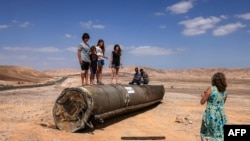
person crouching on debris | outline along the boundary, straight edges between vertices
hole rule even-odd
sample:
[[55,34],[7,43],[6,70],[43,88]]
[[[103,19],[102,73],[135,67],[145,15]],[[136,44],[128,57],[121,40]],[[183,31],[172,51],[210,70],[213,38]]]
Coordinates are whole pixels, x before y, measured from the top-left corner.
[[91,52],[89,56],[90,58],[91,63],[90,64],[90,72],[91,70],[90,79],[90,85],[95,85],[94,81],[95,77],[95,76],[97,73],[97,69],[98,57],[96,52],[96,48],[95,46],[91,46],[90,50]]
[[148,84],[150,80],[149,81],[149,77],[147,73],[142,69],[140,69],[140,73],[142,74],[140,74],[142,79],[141,82],[143,84]]
[[139,71],[137,67],[135,69],[135,73],[133,79],[129,84],[132,85],[135,83],[138,85],[142,84],[141,83],[141,73],[140,75]]

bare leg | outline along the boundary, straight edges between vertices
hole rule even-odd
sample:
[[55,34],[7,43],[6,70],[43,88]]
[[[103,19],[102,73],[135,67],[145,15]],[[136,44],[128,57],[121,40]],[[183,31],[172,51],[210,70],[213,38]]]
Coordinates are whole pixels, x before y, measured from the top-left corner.
[[104,67],[100,66],[98,72],[99,81],[102,82],[102,68]]
[[116,78],[116,84],[120,83],[119,82],[118,74],[119,70],[119,68],[114,69],[116,70],[115,74]]
[[90,73],[90,85],[94,84],[93,83],[92,73],[91,75]]
[[94,79],[95,81],[95,75],[96,75],[95,73],[92,77],[92,85],[95,85]]
[[99,78],[99,73],[97,71],[96,76],[97,79],[96,82],[98,85],[100,81]]
[[98,66],[98,69],[96,77],[97,77],[97,83],[101,83],[102,81],[102,66]]
[[81,72],[81,74],[82,86],[86,85],[84,83],[85,73]]
[[111,84],[113,84],[113,80],[115,75],[115,68],[110,69],[112,70],[111,79]]
[[96,77],[97,79],[97,85],[99,82],[99,74],[100,76],[99,72],[100,74],[99,68],[100,66],[98,64],[97,69]]
[[95,81],[94,83],[96,74],[92,74],[91,77],[91,84],[94,85],[95,85]]
[[85,71],[85,76],[84,76],[86,80],[86,85],[89,85],[88,80],[88,70]]

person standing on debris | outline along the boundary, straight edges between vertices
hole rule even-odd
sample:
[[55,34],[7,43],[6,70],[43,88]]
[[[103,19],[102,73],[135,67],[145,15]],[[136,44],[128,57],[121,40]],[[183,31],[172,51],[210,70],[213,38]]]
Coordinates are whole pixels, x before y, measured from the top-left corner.
[[131,82],[128,83],[131,85],[133,85],[135,83],[138,85],[142,84],[141,83],[141,74],[139,72],[138,67],[135,68],[135,73],[133,78]]
[[97,69],[98,57],[96,52],[96,48],[95,46],[91,46],[90,51],[91,49],[91,54],[89,55],[90,59],[90,72],[91,70],[90,79],[90,85],[95,85],[94,80],[97,73]]
[[119,80],[118,75],[120,67],[122,67],[121,53],[122,51],[119,45],[117,44],[114,45],[114,50],[112,52],[110,62],[109,68],[110,67],[112,71],[111,80],[111,84],[113,84],[113,80],[115,76],[116,81],[116,84],[119,84]]
[[201,140],[202,141],[206,141],[211,140],[209,141],[215,140],[222,141],[224,140],[224,136],[223,127],[227,122],[227,120],[224,109],[224,104],[226,101],[227,96],[227,92],[226,90],[227,86],[226,79],[224,74],[220,72],[216,72],[213,76],[211,81],[212,85],[211,87],[207,88],[207,90],[202,93],[200,102],[202,105],[206,103],[207,103],[205,111],[202,118],[202,122],[200,130]]
[[87,85],[88,85],[88,73],[90,62],[89,54],[90,46],[88,45],[88,41],[90,38],[89,34],[88,33],[84,33],[82,36],[82,44],[81,42],[78,46],[78,50],[77,53],[79,62],[81,67],[81,74],[82,86]]
[[141,81],[142,84],[148,84],[149,82],[149,77],[147,73],[141,68],[140,71],[142,80]]
[[104,64],[104,59],[108,59],[109,58],[104,55],[105,51],[105,49],[104,40],[100,39],[99,39],[97,44],[96,49],[98,57],[98,65],[97,70],[98,68],[97,73],[97,84],[103,84],[102,79],[102,71]]

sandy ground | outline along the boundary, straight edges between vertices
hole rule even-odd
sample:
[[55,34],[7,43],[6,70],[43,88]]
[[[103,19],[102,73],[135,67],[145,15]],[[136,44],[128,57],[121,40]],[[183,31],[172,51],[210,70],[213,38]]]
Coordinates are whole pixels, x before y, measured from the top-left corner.
[[[55,101],[63,89],[69,87],[77,87],[81,84],[79,75],[72,75],[62,83],[50,86],[42,87],[0,91],[0,141],[75,141],[79,140],[102,141],[118,141],[125,136],[137,136],[141,137],[146,136],[165,136],[165,141],[199,141],[200,137],[199,133],[202,115],[206,105],[199,105],[200,93],[204,91],[210,84],[210,80],[206,78],[196,77],[185,79],[185,77],[179,76],[162,75],[162,78],[152,73],[151,76],[151,85],[164,85],[166,92],[161,103],[138,111],[122,115],[105,120],[103,124],[99,123],[95,125],[95,129],[91,130],[87,129],[79,133],[70,133],[56,129],[53,119],[52,111]],[[226,113],[230,124],[250,124],[250,79],[242,78],[236,78],[228,79],[228,98],[225,107]],[[124,75],[123,77],[120,77],[121,83],[126,84],[130,81],[131,76]],[[102,77],[105,84],[110,83],[110,77],[108,73]]]

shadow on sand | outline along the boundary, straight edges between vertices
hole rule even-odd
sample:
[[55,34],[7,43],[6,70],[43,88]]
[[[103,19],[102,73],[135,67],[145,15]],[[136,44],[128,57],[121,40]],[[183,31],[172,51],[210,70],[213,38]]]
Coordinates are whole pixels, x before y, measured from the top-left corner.
[[110,126],[119,122],[128,118],[134,117],[135,116],[139,114],[141,114],[155,108],[161,104],[163,102],[160,102],[156,103],[147,107],[145,107],[136,111],[125,113],[112,117],[106,119],[105,118],[103,123],[102,123],[98,121],[94,121],[93,123],[94,127],[93,129],[89,128],[84,129],[77,132],[75,133],[83,133],[94,134],[94,131],[97,130],[104,130],[105,127]]

